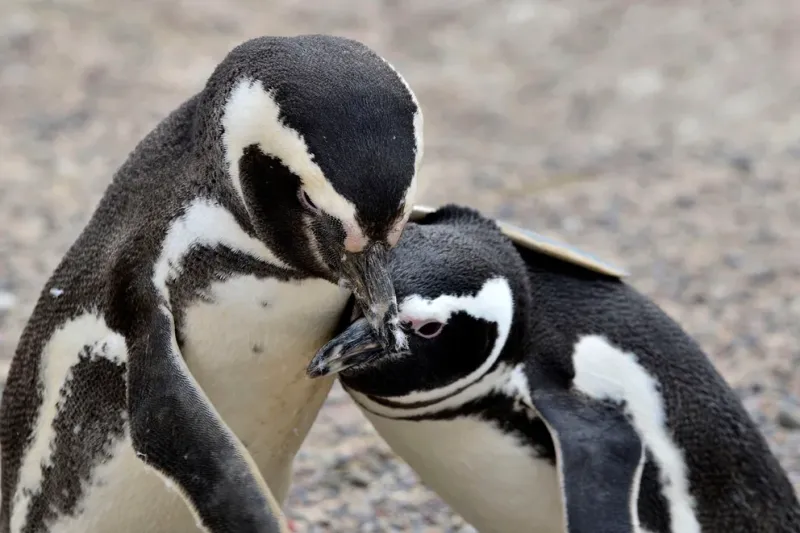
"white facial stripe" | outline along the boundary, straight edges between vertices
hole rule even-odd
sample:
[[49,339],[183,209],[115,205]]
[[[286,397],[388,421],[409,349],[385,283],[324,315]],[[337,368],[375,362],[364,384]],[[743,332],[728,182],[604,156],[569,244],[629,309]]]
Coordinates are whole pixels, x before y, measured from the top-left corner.
[[279,259],[274,254],[263,242],[250,236],[240,227],[231,213],[221,206],[207,199],[197,197],[185,210],[182,216],[172,221],[162,245],[162,250],[154,266],[153,283],[164,300],[168,300],[167,283],[181,274],[183,260],[195,246],[207,246],[224,245],[232,250],[246,254],[273,265],[283,268],[290,268]]
[[[404,198],[405,206],[402,225],[399,228],[401,233],[403,226],[408,219],[412,211],[416,198],[418,187],[418,178],[424,154],[424,121],[421,107],[415,95],[403,77],[395,70],[398,76],[405,85],[411,96],[417,108],[414,115],[413,122],[415,141],[415,173]],[[397,238],[400,238],[398,233]]]
[[280,159],[282,163],[301,179],[304,189],[312,201],[324,212],[339,219],[345,227],[345,231],[355,239],[364,239],[364,235],[355,218],[355,206],[336,191],[315,162],[302,136],[280,120],[281,110],[270,92],[265,90],[260,80],[241,79],[234,87],[224,107],[222,122],[224,129],[223,142],[228,172],[239,195],[245,201],[239,174],[239,160],[247,146],[257,144],[264,153]]
[[415,170],[418,172],[424,152],[424,136],[423,134],[424,122],[422,110],[414,92],[404,78],[394,67],[389,61],[382,57],[381,58],[384,62],[396,75],[407,90],[412,100],[416,107],[416,110],[413,118],[413,122],[415,141]]
[[686,465],[681,451],[672,439],[666,424],[666,417],[662,399],[656,378],[639,364],[634,354],[619,350],[598,334],[581,337],[575,345],[573,359],[575,371],[574,386],[589,396],[599,399],[609,399],[624,402],[633,424],[649,449],[660,469],[663,494],[669,506],[673,533],[700,533],[701,529],[694,512],[695,502],[689,490]]
[[416,96],[410,86],[401,74],[384,58],[381,59],[391,68],[398,78],[405,86],[416,108],[413,119],[413,125],[415,141],[415,173],[404,198],[405,208],[403,217],[396,227],[394,228],[390,239],[394,239],[394,243],[390,241],[390,245],[394,246],[399,238],[403,228],[413,208],[415,202],[418,185],[418,177],[424,153],[424,119],[422,109]]
[[81,362],[80,356],[86,346],[93,347],[89,355],[90,361],[103,357],[118,365],[127,362],[128,351],[125,339],[108,327],[103,317],[95,313],[87,312],[67,322],[55,331],[42,351],[39,382],[43,389],[42,401],[36,418],[32,441],[25,453],[20,468],[19,480],[14,495],[11,520],[11,531],[21,531],[26,524],[31,498],[40,490],[43,479],[43,469],[52,464],[52,454],[57,436],[53,424],[63,405],[62,387],[69,386],[72,379],[74,367]]
[[401,319],[430,320],[447,323],[453,313],[464,312],[475,318],[486,320],[497,325],[497,338],[489,356],[478,368],[466,376],[438,389],[412,392],[406,395],[391,398],[394,402],[409,403],[428,401],[448,395],[477,379],[488,371],[498,358],[504,346],[511,327],[514,306],[512,293],[508,282],[503,278],[489,279],[477,294],[470,296],[462,296],[442,295],[430,301],[417,295],[405,298],[399,307]]
[[413,119],[414,130],[416,150],[415,151],[415,169],[418,174],[424,154],[424,136],[423,132],[424,122],[421,109],[417,103],[418,106]]
[[[410,215],[411,209],[406,208],[400,218],[391,229],[388,234],[387,240],[390,246],[393,247],[397,244],[402,234],[406,224]],[[410,204],[406,204],[407,207]]]

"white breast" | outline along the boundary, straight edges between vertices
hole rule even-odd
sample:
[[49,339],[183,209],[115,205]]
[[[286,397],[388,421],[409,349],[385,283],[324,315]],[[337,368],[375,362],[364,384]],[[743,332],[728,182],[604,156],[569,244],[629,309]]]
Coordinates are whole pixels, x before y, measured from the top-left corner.
[[[259,279],[251,275],[238,275],[214,284],[206,290],[208,298],[196,301],[184,311],[182,328],[183,355],[191,372],[223,419],[246,446],[278,500],[282,501],[288,488],[291,462],[332,385],[332,379],[311,380],[304,375],[305,368],[314,354],[331,336],[348,297],[346,291],[326,281],[315,279],[298,282],[282,282],[276,279]],[[154,269],[153,282],[164,298],[169,302],[169,282],[181,278],[185,257],[197,246],[224,247],[278,267],[286,266],[265,244],[244,232],[231,213],[214,201],[206,198],[197,198],[187,205],[182,215],[171,223]]]
[[467,418],[448,420],[411,421],[387,419],[362,410],[378,432],[395,452],[415,470],[422,480],[458,513],[482,533],[562,533],[564,529],[559,484],[555,468],[544,461],[535,459],[530,450],[522,447],[515,438],[502,432],[494,426],[482,420]]
[[332,379],[308,379],[304,370],[316,351],[330,338],[348,297],[347,292],[328,282],[316,279],[299,282],[282,282],[275,279],[258,279],[253,276],[238,276],[210,287],[210,301],[198,301],[185,311],[183,332],[185,341],[183,352],[189,368],[222,417],[247,447],[280,502],[288,489],[291,463],[332,385]]
[[[315,279],[287,282],[241,274],[209,286],[206,299],[199,300],[184,309],[182,327],[183,355],[190,370],[220,415],[248,449],[277,500],[282,503],[289,488],[292,462],[331,387],[333,378],[308,379],[304,371],[314,354],[332,335],[350,293],[326,281]],[[195,531],[196,521],[173,487],[136,457],[128,432],[110,447],[111,458],[96,468],[84,485],[76,516],[60,516],[50,525],[53,533],[95,533],[113,531],[121,533]],[[153,283],[165,301],[169,301],[168,285],[184,274],[183,261],[196,246],[224,247],[277,266],[284,266],[265,245],[243,232],[229,212],[209,199],[197,199],[187,206],[183,215],[172,222],[153,270]],[[47,391],[59,391],[68,378],[82,346],[106,342],[115,360],[125,361],[127,349],[119,334],[109,329],[102,316],[89,313],[63,325],[43,354],[43,385]],[[22,496],[22,489],[39,490],[41,466],[50,460],[52,433],[50,425],[57,407],[58,395],[46,396],[37,422],[35,446],[27,454],[14,504],[12,532],[17,533],[24,524],[30,498]]]
[[[259,280],[251,276],[240,276],[212,286],[210,292],[214,303],[198,302],[186,309],[183,332],[185,339],[183,354],[191,371],[224,420],[246,445],[278,501],[283,502],[289,487],[292,461],[317,414],[332,384],[332,379],[307,379],[304,370],[316,350],[329,339],[349,294],[332,284],[319,280],[285,283],[272,279]],[[125,436],[110,447],[111,459],[98,466],[84,485],[78,513],[74,516],[61,516],[50,526],[53,533],[96,533],[111,531],[122,533],[196,531],[195,520],[174,488],[137,459],[127,430]],[[44,352],[43,358],[48,391],[58,391],[69,376],[80,347],[90,342],[113,342],[115,335],[98,316],[88,314],[65,325],[62,332],[54,336],[57,353]],[[49,423],[53,415],[39,418],[37,433],[43,443],[29,451],[21,476],[23,487],[34,491],[41,482],[39,465],[48,461],[52,434]],[[15,505],[13,532],[19,532],[27,510],[27,499],[18,496]],[[57,409],[57,397],[47,398],[43,409]],[[120,346],[119,358],[126,356],[124,342]]]

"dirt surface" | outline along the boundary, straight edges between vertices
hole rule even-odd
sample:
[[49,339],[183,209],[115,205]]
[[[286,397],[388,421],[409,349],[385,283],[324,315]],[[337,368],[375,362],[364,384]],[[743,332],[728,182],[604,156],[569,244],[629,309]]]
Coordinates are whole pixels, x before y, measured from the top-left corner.
[[[39,1],[0,1],[0,356],[9,358],[42,284],[89,217],[112,173],[139,139],[176,105],[199,89],[216,63],[237,43],[260,34],[336,33],[362,40],[392,61],[418,93],[426,118],[425,203],[461,202],[583,247],[630,269],[633,284],[655,299],[699,341],[741,395],[795,481],[800,483],[800,373],[794,371],[800,360],[800,38],[800,4],[795,0],[677,2],[484,0],[340,0],[323,3],[292,1],[87,0]],[[296,485],[287,506],[300,531],[470,531],[398,461],[336,388],[296,461]]]

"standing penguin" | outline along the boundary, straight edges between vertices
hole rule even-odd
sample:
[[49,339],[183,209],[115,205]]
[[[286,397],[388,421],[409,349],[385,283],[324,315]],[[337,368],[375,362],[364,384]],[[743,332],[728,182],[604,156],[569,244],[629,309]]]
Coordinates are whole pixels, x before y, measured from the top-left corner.
[[743,406],[697,344],[653,302],[622,281],[613,268],[541,239],[508,229],[516,237],[513,243],[494,223],[468,208],[446,206],[410,224],[389,261],[408,347],[394,354],[383,349],[363,318],[357,319],[319,352],[308,369],[311,376],[339,373],[343,385],[382,437],[420,475],[421,479],[482,533],[797,533],[800,529],[800,506],[786,475]]
[[386,266],[388,249],[396,243],[411,212],[422,150],[422,113],[410,88],[388,63],[359,42],[325,35],[255,38],[233,49],[211,75],[205,87],[162,121],[135,149],[116,174],[89,223],[46,284],[13,358],[0,412],[0,443],[2,447],[2,499],[0,531],[79,533],[171,532],[270,532],[286,529],[279,507],[289,487],[292,461],[333,382],[306,378],[305,369],[312,356],[332,335],[352,289],[376,333],[390,348],[397,339],[396,301]]

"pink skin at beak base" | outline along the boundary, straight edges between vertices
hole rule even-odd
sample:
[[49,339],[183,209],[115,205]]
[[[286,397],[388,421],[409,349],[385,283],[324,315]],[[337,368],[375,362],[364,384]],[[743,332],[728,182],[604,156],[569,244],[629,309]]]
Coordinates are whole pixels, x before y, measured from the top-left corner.
[[354,231],[347,231],[344,243],[345,251],[352,253],[357,253],[362,252],[368,243],[368,240],[357,227]]
[[[359,227],[351,225],[347,225],[345,229],[346,234],[344,243],[345,251],[352,253],[358,253],[363,251],[369,243],[369,239],[365,236]],[[390,247],[395,247],[402,234],[409,217],[407,213],[396,223],[387,236],[387,240]]]

